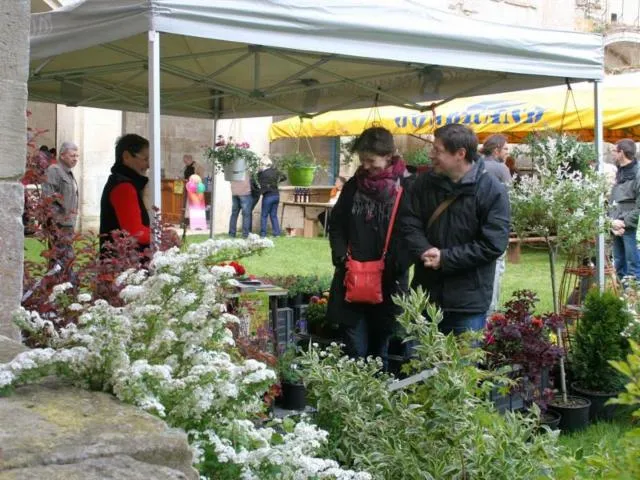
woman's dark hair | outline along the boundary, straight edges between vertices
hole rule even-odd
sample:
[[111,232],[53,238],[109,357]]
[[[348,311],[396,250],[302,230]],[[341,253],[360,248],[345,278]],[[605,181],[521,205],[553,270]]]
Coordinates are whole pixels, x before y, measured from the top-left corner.
[[117,140],[115,151],[115,160],[116,164],[121,164],[123,161],[123,155],[125,151],[130,153],[132,155],[136,155],[144,149],[149,147],[149,141],[140,135],[134,134],[125,134]]
[[629,160],[634,160],[636,152],[636,146],[635,142],[631,139],[623,139],[616,142],[616,146],[619,151],[623,152],[624,156]]
[[506,136],[499,134],[495,134],[488,137],[483,144],[481,151],[482,154],[486,156],[490,156],[495,149],[502,149],[507,142]]
[[370,152],[382,156],[393,154],[396,150],[393,135],[386,129],[382,127],[372,127],[363,131],[359,137],[355,141],[351,149],[351,153]]
[[341,181],[343,185],[346,184],[347,181],[345,177],[343,176],[338,176],[337,178]]
[[440,139],[447,152],[454,154],[461,148],[465,149],[465,158],[470,164],[477,158],[477,151],[478,139],[474,132],[466,126],[459,124],[447,124],[435,130],[434,135],[435,139]]

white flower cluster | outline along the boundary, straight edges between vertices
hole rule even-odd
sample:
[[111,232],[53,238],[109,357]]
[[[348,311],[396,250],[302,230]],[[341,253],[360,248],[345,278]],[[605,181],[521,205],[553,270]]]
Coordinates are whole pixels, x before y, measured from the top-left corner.
[[[206,445],[212,446],[218,462],[242,465],[242,479],[263,480],[261,473],[271,466],[279,468],[278,478],[306,479],[371,480],[372,476],[368,473],[342,469],[334,460],[317,458],[311,454],[326,443],[328,433],[303,420],[296,424],[291,432],[280,435],[272,428],[264,428],[257,430],[251,422],[246,420],[232,420],[227,428],[235,433],[229,436],[244,437],[250,440],[256,447],[250,450],[244,448],[236,449],[229,438],[221,438],[215,431],[196,432],[194,449],[202,460]],[[278,442],[274,442],[273,438],[278,438]]]
[[[118,277],[124,306],[115,307],[102,300],[89,304],[92,296],[80,294],[67,308],[79,314],[77,325],[72,323],[57,332],[52,323],[35,312],[20,311],[15,314],[16,322],[34,331],[51,330],[50,341],[53,348],[34,350],[18,355],[10,364],[0,365],[0,388],[22,383],[53,373],[63,374],[80,384],[112,391],[119,398],[163,418],[172,426],[192,432],[195,452],[218,452],[218,462],[241,462],[246,478],[260,478],[264,466],[276,461],[294,478],[370,478],[366,475],[344,473],[335,462],[312,457],[327,434],[304,424],[285,436],[283,442],[272,442],[273,430],[257,428],[251,420],[264,410],[263,395],[276,379],[276,374],[263,363],[250,359],[239,362],[232,335],[226,325],[239,320],[226,312],[222,288],[227,278],[233,275],[233,267],[210,266],[219,263],[220,255],[228,253],[231,257],[248,254],[273,245],[270,241],[253,236],[248,240],[211,240],[191,247],[184,254],[177,249],[155,253],[149,272],[129,270]],[[55,297],[70,289],[68,284],[54,288]],[[204,470],[203,474],[219,479],[226,476]],[[242,432],[239,438],[235,436],[239,428]]]
[[606,191],[606,183],[603,177],[595,173],[584,175],[580,171],[571,169],[568,160],[572,159],[582,147],[567,136],[546,138],[535,144],[534,175],[521,177],[509,192],[512,212],[512,222],[517,233],[539,236],[556,235],[558,242],[567,248],[573,248],[596,237],[598,231],[598,220],[605,214],[604,205],[601,199]]

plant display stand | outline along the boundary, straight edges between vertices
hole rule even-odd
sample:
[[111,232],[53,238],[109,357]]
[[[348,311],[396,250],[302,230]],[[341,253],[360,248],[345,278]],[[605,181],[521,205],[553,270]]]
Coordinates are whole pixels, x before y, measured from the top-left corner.
[[[591,245],[585,248],[578,249],[570,253],[566,263],[560,283],[559,298],[561,307],[560,312],[565,320],[564,339],[564,344],[567,350],[571,351],[573,333],[582,313],[582,306],[587,293],[592,287],[597,286],[596,269],[593,259],[593,247]],[[605,257],[605,288],[619,294],[619,284],[608,254]]]

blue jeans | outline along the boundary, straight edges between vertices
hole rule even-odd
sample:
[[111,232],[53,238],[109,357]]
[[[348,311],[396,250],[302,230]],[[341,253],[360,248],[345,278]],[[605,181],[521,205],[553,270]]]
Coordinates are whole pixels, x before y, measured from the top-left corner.
[[613,236],[613,252],[615,269],[619,280],[626,276],[631,276],[638,279],[639,267],[639,258],[638,249],[636,243],[636,229],[625,229],[625,233],[621,236]]
[[229,227],[229,235],[235,238],[236,234],[237,222],[240,210],[242,213],[242,231],[243,237],[247,237],[251,230],[252,218],[252,211],[253,199],[252,195],[241,195],[243,196],[232,195],[232,210]]
[[391,332],[387,331],[382,331],[375,328],[375,322],[371,322],[364,316],[358,320],[354,326],[342,326],[342,337],[345,344],[345,353],[352,357],[359,358],[365,358],[370,355],[376,357],[381,357],[383,364],[383,369],[386,371],[388,367],[388,350],[391,337]]
[[261,212],[261,221],[260,236],[265,237],[267,233],[267,222],[268,216],[271,220],[272,232],[273,236],[280,236],[281,232],[277,216],[279,201],[279,193],[268,193],[264,195],[263,194]]
[[457,335],[469,330],[476,331],[482,330],[485,326],[486,323],[487,313],[444,312],[443,320],[439,325],[439,330],[446,335],[452,332]]

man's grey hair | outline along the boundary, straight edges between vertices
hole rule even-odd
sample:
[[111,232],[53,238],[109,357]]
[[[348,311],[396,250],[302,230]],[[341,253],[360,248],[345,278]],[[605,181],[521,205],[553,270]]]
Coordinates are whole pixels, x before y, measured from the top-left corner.
[[59,155],[60,154],[61,155],[67,151],[68,150],[78,150],[78,146],[75,143],[66,141],[61,144]]

